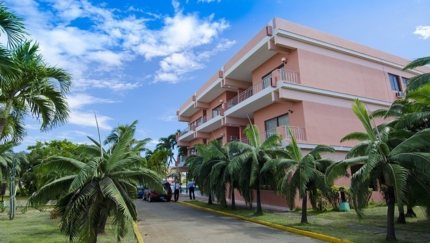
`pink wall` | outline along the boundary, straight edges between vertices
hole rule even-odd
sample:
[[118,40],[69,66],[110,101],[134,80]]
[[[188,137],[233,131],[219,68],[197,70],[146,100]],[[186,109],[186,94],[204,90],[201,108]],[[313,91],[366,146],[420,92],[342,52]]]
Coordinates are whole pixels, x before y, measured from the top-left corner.
[[307,142],[313,144],[324,144],[342,146],[353,146],[358,142],[354,141],[340,143],[339,140],[349,133],[357,131],[365,131],[359,120],[355,115],[350,107],[338,107],[340,106],[327,105],[305,101],[303,104],[306,121],[306,127]]
[[[295,33],[299,35],[307,37],[324,42],[348,49],[352,50],[374,57],[389,61],[403,66],[407,65],[410,61],[406,59],[378,50],[345,39],[326,33],[304,26],[291,22],[278,18],[273,18],[274,27],[280,29]],[[422,67],[416,69],[426,72],[430,72],[430,67]]]

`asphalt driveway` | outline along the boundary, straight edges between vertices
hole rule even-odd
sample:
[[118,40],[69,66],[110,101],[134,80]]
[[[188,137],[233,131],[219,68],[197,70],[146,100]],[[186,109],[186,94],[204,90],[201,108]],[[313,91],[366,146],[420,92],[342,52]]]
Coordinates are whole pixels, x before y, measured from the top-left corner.
[[149,202],[139,199],[136,202],[140,220],[138,226],[145,243],[189,243],[193,242],[198,243],[209,243],[213,242],[234,243],[246,242],[251,243],[263,242],[267,243],[294,242],[306,243],[323,242],[311,238],[264,226],[235,218],[225,216],[173,202]]

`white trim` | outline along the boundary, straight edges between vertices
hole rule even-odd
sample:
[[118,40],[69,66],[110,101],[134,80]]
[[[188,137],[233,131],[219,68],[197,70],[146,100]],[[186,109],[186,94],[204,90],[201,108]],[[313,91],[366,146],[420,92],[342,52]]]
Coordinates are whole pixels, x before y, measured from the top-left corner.
[[377,104],[375,105],[391,106],[392,102],[389,102],[378,100],[362,97],[352,95],[333,91],[320,89],[301,85],[299,84],[293,84],[280,81],[277,84],[277,88],[284,88],[286,87],[290,89],[295,90],[311,93],[312,93],[344,99],[353,100],[357,98],[366,103]]
[[178,118],[180,115],[181,117],[183,113],[190,108],[193,108],[190,106],[194,106],[195,101],[191,101],[190,104],[185,107],[182,111],[182,113],[179,113]]
[[[280,36],[285,37],[318,46],[346,54],[379,63],[394,67],[403,70],[404,66],[375,57],[365,54],[349,49],[328,43],[322,41],[307,37],[287,31],[280,29],[274,29],[273,32],[273,36],[277,35]],[[416,74],[421,74],[425,73],[415,69],[406,71]]]
[[208,93],[217,85],[222,85],[219,83],[223,80],[220,78],[216,78],[218,79],[211,84],[213,85],[211,85],[198,96],[196,96],[196,102],[200,100],[201,98],[202,97]]
[[[262,46],[266,44],[268,44],[267,43],[273,35],[272,33],[272,36],[266,36],[257,44],[241,58],[232,65],[228,71],[224,73],[224,78],[226,77],[233,71],[253,54]],[[233,56],[229,61],[233,58],[235,57]],[[240,51],[237,53],[238,54]]]

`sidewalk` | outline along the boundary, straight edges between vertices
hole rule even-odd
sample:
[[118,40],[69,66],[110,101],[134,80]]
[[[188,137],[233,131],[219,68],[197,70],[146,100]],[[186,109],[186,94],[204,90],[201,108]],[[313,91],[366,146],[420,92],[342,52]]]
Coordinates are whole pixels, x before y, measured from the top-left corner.
[[[428,233],[415,231],[408,231],[400,229],[396,229],[396,238],[403,240],[408,240],[416,242],[430,243],[430,229]],[[357,234],[364,233],[371,233],[383,237],[386,233],[386,229],[381,227],[361,225],[359,224],[349,224],[351,225],[346,225],[348,228],[357,232]],[[264,204],[262,204],[263,211],[270,213],[276,214],[280,215],[289,213],[290,209],[286,207],[281,207]],[[207,203],[208,197],[206,196],[198,195],[196,194],[196,200]],[[244,201],[235,200],[237,207],[243,208],[247,207],[248,209],[250,205],[246,206]],[[330,226],[330,223],[335,221],[324,219],[318,219],[319,223],[326,224],[324,225]],[[186,201],[190,200],[188,194],[182,193],[180,197],[180,201]],[[308,219],[317,219],[312,216],[308,216]],[[296,216],[300,219],[300,214]],[[255,202],[252,207],[255,208]]]

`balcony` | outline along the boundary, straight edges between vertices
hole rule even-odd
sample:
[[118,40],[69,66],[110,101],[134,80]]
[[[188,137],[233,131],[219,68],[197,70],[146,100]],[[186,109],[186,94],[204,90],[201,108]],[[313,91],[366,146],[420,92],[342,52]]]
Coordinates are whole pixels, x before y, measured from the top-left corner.
[[[273,71],[271,76],[269,76],[258,83],[250,87],[241,93],[237,96],[227,102],[226,110],[227,110],[233,107],[251,97],[261,91],[269,87],[271,87],[272,83],[272,77],[276,80],[280,79],[280,81],[297,84],[299,84],[299,75],[297,72],[279,69]],[[275,77],[279,77],[280,78],[275,78]]]

